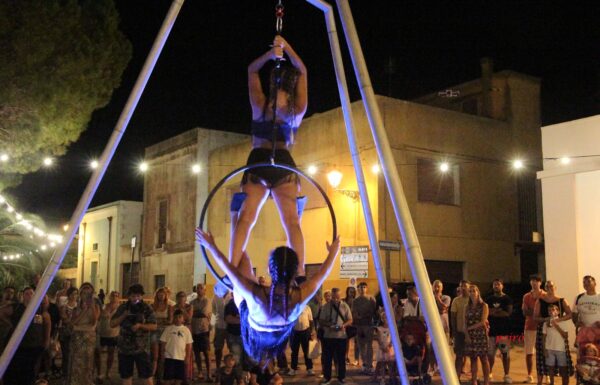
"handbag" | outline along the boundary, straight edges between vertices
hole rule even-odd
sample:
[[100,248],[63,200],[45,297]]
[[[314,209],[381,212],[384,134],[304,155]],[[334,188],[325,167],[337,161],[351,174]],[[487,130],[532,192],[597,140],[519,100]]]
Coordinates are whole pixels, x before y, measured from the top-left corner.
[[322,350],[321,344],[320,340],[317,340],[313,339],[309,341],[308,353],[308,357],[313,360],[318,358],[321,356]]

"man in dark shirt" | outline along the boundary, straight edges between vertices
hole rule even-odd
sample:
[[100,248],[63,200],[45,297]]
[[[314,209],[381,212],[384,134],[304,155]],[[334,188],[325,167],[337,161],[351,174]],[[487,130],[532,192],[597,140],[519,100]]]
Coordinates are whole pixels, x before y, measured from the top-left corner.
[[128,385],[132,384],[134,363],[138,371],[138,378],[143,379],[145,384],[152,385],[152,368],[150,354],[150,332],[155,331],[157,327],[156,319],[152,308],[142,300],[144,293],[143,286],[139,284],[134,284],[129,287],[127,294],[130,300],[118,307],[110,322],[111,327],[115,327],[120,326],[120,335],[118,341],[118,354],[119,372],[123,385]]
[[241,334],[240,313],[233,299],[226,304],[224,312],[224,318],[226,323],[227,339],[227,345],[236,362],[236,369],[241,370],[243,365],[242,364],[245,358],[245,354]]
[[513,306],[513,302],[511,298],[503,292],[503,281],[498,278],[492,282],[493,294],[485,298],[485,302],[488,304],[489,312],[488,320],[490,326],[488,347],[489,345],[488,357],[490,365],[490,374],[494,364],[496,350],[499,349],[502,354],[502,358],[504,373],[504,383],[511,384],[513,379],[509,376],[510,362],[510,342],[507,337],[511,332],[510,317],[512,313]]

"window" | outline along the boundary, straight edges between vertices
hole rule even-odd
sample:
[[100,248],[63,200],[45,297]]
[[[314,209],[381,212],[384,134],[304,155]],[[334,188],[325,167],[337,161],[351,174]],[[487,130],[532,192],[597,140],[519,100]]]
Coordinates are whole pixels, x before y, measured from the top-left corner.
[[164,274],[162,275],[155,275],[154,278],[154,291],[155,291],[165,286],[165,276]]
[[417,174],[418,202],[428,202],[446,205],[459,205],[460,201],[459,188],[460,184],[459,165],[450,165],[448,170],[445,172],[440,171],[440,165],[438,161],[431,159],[417,158]]
[[158,224],[157,222],[158,236],[156,248],[162,248],[167,241],[167,234],[168,212],[168,200],[160,200],[158,206]]
[[92,247],[92,251],[97,252],[98,250],[98,243],[93,243]]

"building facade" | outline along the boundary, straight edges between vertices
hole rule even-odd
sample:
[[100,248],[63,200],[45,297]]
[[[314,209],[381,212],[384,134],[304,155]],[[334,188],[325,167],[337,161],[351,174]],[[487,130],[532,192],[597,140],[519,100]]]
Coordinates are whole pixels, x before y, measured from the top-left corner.
[[143,223],[141,281],[148,293],[162,286],[169,286],[174,293],[181,290],[189,292],[194,284],[206,281],[206,267],[199,251],[195,244],[194,230],[197,226],[202,206],[209,192],[208,173],[208,157],[210,152],[220,147],[247,140],[247,135],[222,132],[200,128],[196,128],[147,148],[145,152],[145,161],[148,165],[148,170],[144,176],[144,192]]
[[[526,264],[518,251],[521,242],[532,242],[532,232],[537,231],[535,177],[541,155],[539,94],[540,84],[538,79],[510,71],[494,73],[485,61],[482,79],[451,87],[451,93],[444,91],[423,97],[413,102],[376,96],[431,278],[456,283],[463,278],[486,283],[497,277],[510,281],[520,281]],[[152,268],[142,268],[143,273],[157,272],[145,278],[151,288],[163,282],[189,291],[193,282],[215,282],[193,251],[193,231],[204,199],[197,192],[198,185],[179,164],[190,164],[197,158],[195,133],[189,132],[147,149],[147,161],[162,165],[156,176],[146,178],[145,191],[143,265],[152,264]],[[347,144],[341,107],[304,119],[291,152],[299,168],[317,172],[312,176],[324,189],[336,212],[338,233],[342,235],[342,247],[366,246],[366,265],[337,262],[324,287],[346,287],[352,278],[369,281],[376,288],[375,273],[353,167]],[[388,242],[383,250],[384,264],[390,282],[413,281],[401,241],[401,237],[378,163],[365,112],[361,102],[352,105],[361,157],[378,239]],[[302,219],[308,275],[318,269],[326,254],[325,242],[331,239],[333,227],[325,201],[319,192],[303,181],[300,193],[310,198]],[[257,275],[267,275],[267,252],[287,241],[275,206],[270,198],[262,211],[250,238],[247,249]],[[235,137],[234,141],[207,150],[205,188],[212,188],[228,173],[244,164],[251,147],[249,137]],[[229,203],[233,192],[239,190],[241,174],[225,183],[213,199],[208,211],[208,227],[223,251],[228,250],[230,235]],[[342,173],[341,183],[335,189],[328,183],[327,174],[334,169]],[[510,166],[515,156],[523,159],[525,167],[517,173]],[[159,218],[165,207],[161,197],[168,197],[168,221]],[[160,255],[178,255],[178,259],[156,260]],[[344,249],[346,262],[356,250]],[[166,236],[166,252],[157,247]],[[447,170],[441,173],[439,165],[447,162]],[[157,277],[159,271],[167,271],[164,277]]]
[[[97,291],[102,288],[107,293],[113,290],[125,292],[131,283],[139,280],[139,243],[141,235],[142,213],[142,202],[130,201],[118,201],[88,209],[82,220],[79,230],[78,244],[77,287],[84,282],[91,282]],[[136,247],[132,249],[132,237],[136,237]]]

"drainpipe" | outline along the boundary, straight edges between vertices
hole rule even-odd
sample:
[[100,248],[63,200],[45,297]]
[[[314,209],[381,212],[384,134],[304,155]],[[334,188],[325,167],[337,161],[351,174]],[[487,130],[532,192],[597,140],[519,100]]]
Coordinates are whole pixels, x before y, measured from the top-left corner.
[[112,244],[111,246],[112,234],[112,222],[113,218],[114,217],[111,216],[107,217],[108,223],[108,243],[107,264],[107,269],[106,288],[106,292],[110,294],[110,268],[111,250]]
[[84,277],[85,277],[84,273],[85,267],[85,252],[86,242],[87,230],[86,232],[87,223],[82,223],[83,229],[83,234],[82,253],[82,261],[81,276],[81,280],[79,286],[84,282],[85,282]]

